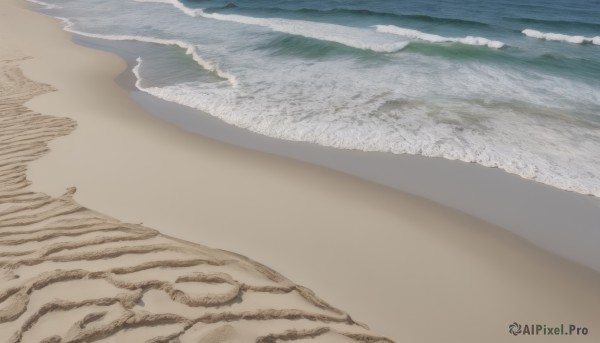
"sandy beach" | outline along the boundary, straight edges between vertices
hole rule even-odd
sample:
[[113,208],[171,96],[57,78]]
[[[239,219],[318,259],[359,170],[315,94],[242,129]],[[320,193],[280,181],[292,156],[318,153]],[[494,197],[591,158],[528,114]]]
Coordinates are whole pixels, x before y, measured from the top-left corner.
[[2,66],[0,122],[0,336],[6,342],[140,342],[248,342],[311,341],[334,342],[506,342],[514,340],[507,327],[513,322],[554,325],[564,323],[587,327],[589,335],[573,337],[530,336],[528,342],[597,342],[600,336],[600,273],[541,249],[503,228],[426,199],[319,166],[227,144],[186,131],[143,110],[113,80],[126,69],[126,62],[116,55],[76,45],[57,20],[28,10],[26,1],[7,0],[0,5],[1,62]]

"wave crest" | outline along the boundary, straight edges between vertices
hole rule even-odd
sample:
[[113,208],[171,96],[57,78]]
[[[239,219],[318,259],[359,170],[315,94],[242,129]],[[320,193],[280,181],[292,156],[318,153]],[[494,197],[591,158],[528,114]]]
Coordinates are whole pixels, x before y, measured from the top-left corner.
[[207,13],[201,9],[190,9],[177,0],[135,0],[141,2],[167,3],[172,5],[187,15],[194,17],[201,17],[215,20],[231,22],[248,25],[264,27],[274,31],[319,40],[332,42],[363,50],[388,53],[401,50],[409,43],[406,41],[392,41],[388,38],[384,37],[377,37],[369,30],[340,25],[307,21],[276,18],[263,18],[237,15],[233,15],[214,13]]
[[400,27],[392,25],[375,25],[376,30],[377,32],[388,33],[412,39],[418,39],[434,43],[449,42],[456,42],[469,45],[484,46],[495,49],[499,49],[505,46],[504,42],[490,40],[482,37],[469,36],[457,38],[446,37],[433,34],[430,34],[415,30]]
[[589,44],[600,45],[600,36],[591,37],[587,37],[579,35],[574,35],[574,36],[557,33],[547,33],[531,29],[526,29],[521,32],[526,36],[550,41],[557,41],[570,43],[577,44]]
[[[202,9],[190,9],[177,0],[135,0],[139,2],[165,3],[173,6],[189,16],[232,22],[249,25],[266,27],[274,31],[325,41],[329,41],[364,50],[371,50],[377,52],[395,52],[403,49],[410,42],[406,41],[396,42],[387,42],[381,39],[379,43],[374,36],[362,29],[340,25],[308,21],[276,18],[262,18],[230,14],[208,13]],[[470,36],[455,38],[445,37],[390,25],[375,25],[376,32],[391,34],[411,39],[417,39],[435,43],[446,42],[456,42],[468,45],[485,46],[495,49],[499,49],[505,46],[503,42],[491,40],[482,37]]]

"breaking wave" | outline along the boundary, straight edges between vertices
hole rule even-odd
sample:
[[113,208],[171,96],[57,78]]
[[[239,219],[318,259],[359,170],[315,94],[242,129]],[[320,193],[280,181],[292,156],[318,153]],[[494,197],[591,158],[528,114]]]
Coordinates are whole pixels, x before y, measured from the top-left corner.
[[469,45],[484,46],[495,49],[499,49],[505,46],[503,42],[486,39],[486,38],[470,36],[455,38],[446,37],[422,32],[416,30],[399,27],[392,25],[375,25],[377,32],[388,33],[411,39],[418,39],[434,43],[449,42],[456,42]]
[[241,24],[265,27],[274,31],[303,37],[332,42],[363,50],[371,50],[377,52],[395,52],[404,48],[409,43],[404,41],[400,42],[384,37],[378,37],[372,34],[369,30],[341,25],[322,23],[300,20],[295,20],[275,18],[260,18],[237,15],[229,15],[214,13],[207,13],[202,9],[190,9],[177,0],[135,0],[139,2],[153,2],[170,4],[189,16],[232,22]]
[[531,29],[526,29],[521,32],[526,36],[550,41],[555,41],[571,43],[576,44],[589,44],[600,45],[600,36],[591,37],[587,37],[579,35],[568,35],[557,33],[546,33]]

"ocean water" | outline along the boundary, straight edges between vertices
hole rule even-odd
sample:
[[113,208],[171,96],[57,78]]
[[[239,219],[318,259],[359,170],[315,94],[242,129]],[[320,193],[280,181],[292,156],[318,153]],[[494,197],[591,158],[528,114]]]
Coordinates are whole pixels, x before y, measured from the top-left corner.
[[433,156],[478,163],[567,190],[600,196],[600,0],[440,0],[226,0],[45,0],[45,13],[61,18],[67,31],[104,39],[145,42],[149,47],[141,50],[134,71],[139,89],[160,98],[192,107],[234,125],[277,138],[311,142],[331,147]]

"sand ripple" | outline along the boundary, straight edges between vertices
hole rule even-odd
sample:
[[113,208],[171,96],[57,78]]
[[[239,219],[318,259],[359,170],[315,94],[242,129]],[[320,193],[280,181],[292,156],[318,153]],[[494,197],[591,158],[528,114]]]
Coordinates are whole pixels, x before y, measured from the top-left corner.
[[[325,302],[308,289],[295,284],[270,268],[236,254],[173,239],[140,225],[124,223],[81,206],[74,201],[75,188],[71,188],[58,198],[26,190],[30,183],[26,177],[27,163],[40,157],[48,151],[49,140],[68,134],[77,127],[72,119],[47,116],[33,112],[23,105],[33,97],[52,91],[50,86],[34,82],[24,77],[18,66],[20,59],[2,62],[0,81],[0,331],[5,342],[42,342],[46,343],[91,342],[109,339],[128,342],[278,342],[310,339],[331,342],[392,342],[370,332],[367,327],[354,321],[349,315]],[[160,311],[176,305],[185,310],[174,313]],[[165,297],[152,297],[153,292],[160,292]]]

